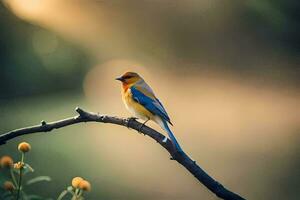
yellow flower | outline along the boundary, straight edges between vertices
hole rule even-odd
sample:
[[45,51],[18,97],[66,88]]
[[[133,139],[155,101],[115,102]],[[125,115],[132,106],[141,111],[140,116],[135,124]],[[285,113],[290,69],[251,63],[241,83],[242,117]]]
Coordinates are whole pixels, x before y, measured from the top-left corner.
[[30,151],[31,147],[31,145],[30,144],[26,142],[23,142],[18,145],[18,150],[21,152],[25,153],[29,151]]
[[74,177],[72,180],[72,185],[74,188],[78,188],[81,181],[82,183],[83,179],[84,178],[78,177]]
[[11,167],[13,164],[13,159],[9,156],[4,156],[0,159],[0,163],[1,167]]
[[91,191],[91,185],[88,181],[84,180],[82,180],[79,184],[79,188],[83,190],[84,191]]
[[3,187],[3,188],[8,191],[12,191],[16,188],[15,187],[12,182],[8,181],[5,181]]
[[14,166],[15,169],[19,169],[23,168],[25,164],[21,162],[17,162],[19,163],[15,163]]

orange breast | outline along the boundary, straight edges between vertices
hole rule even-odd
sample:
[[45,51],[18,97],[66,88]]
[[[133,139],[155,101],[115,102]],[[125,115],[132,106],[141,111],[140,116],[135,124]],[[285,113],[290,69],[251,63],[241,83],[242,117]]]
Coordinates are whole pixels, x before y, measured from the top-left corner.
[[129,86],[129,85],[124,82],[122,84],[123,91],[126,92],[128,90]]

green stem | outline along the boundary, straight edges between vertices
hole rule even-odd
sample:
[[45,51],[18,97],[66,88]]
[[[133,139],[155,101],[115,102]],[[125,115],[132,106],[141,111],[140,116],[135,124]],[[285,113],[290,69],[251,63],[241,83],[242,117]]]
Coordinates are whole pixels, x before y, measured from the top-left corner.
[[22,174],[23,170],[24,158],[24,154],[22,151],[21,163],[19,176],[18,189],[17,194],[17,198],[15,199],[19,200],[21,187],[22,183]]
[[25,153],[22,152],[21,163],[24,163],[24,159]]
[[72,200],[77,200],[78,199],[78,195],[77,197],[79,190],[77,189],[75,189],[74,196],[73,194]]
[[[10,168],[10,172],[13,183],[16,189],[18,186],[18,185],[14,172],[13,174],[13,170],[14,169]],[[13,199],[16,199],[16,197],[12,191],[11,192],[12,197],[13,195]]]
[[82,195],[83,191],[81,189],[78,194],[79,200]]
[[13,170],[11,167],[10,170],[11,177],[15,187],[17,187],[18,184],[16,180],[15,176],[13,172]]
[[21,167],[20,172],[19,181],[17,195],[17,200],[19,200],[20,192],[21,188],[22,176],[22,169]]

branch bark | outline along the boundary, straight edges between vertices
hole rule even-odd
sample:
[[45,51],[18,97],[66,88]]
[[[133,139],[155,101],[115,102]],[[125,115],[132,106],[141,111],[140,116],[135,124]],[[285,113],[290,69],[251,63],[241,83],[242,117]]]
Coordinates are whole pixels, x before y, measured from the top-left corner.
[[245,200],[244,198],[235,193],[228,190],[221,184],[215,180],[210,176],[194,161],[184,152],[178,152],[173,146],[169,138],[166,143],[162,142],[165,136],[151,128],[145,125],[141,127],[142,124],[134,119],[129,118],[129,119],[107,116],[85,111],[77,106],[76,111],[79,115],[69,118],[63,119],[58,121],[47,123],[43,121],[38,125],[14,130],[0,135],[0,145],[5,144],[7,141],[19,136],[33,133],[42,132],[49,132],[53,130],[53,129],[57,129],[71,125],[84,122],[94,122],[109,123],[127,127],[134,129],[146,135],[147,135],[153,139],[169,152],[171,156],[171,160],[175,160],[183,166],[200,182],[204,185],[212,192],[217,196],[222,199],[227,200]]

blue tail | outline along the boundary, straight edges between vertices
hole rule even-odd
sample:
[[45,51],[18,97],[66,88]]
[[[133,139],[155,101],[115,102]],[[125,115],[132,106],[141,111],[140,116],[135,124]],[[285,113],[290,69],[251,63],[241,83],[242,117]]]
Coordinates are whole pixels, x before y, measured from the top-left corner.
[[178,151],[182,151],[182,150],[174,135],[170,129],[166,121],[165,120],[161,120],[163,121],[163,126],[165,130],[168,134],[173,144],[177,150]]

